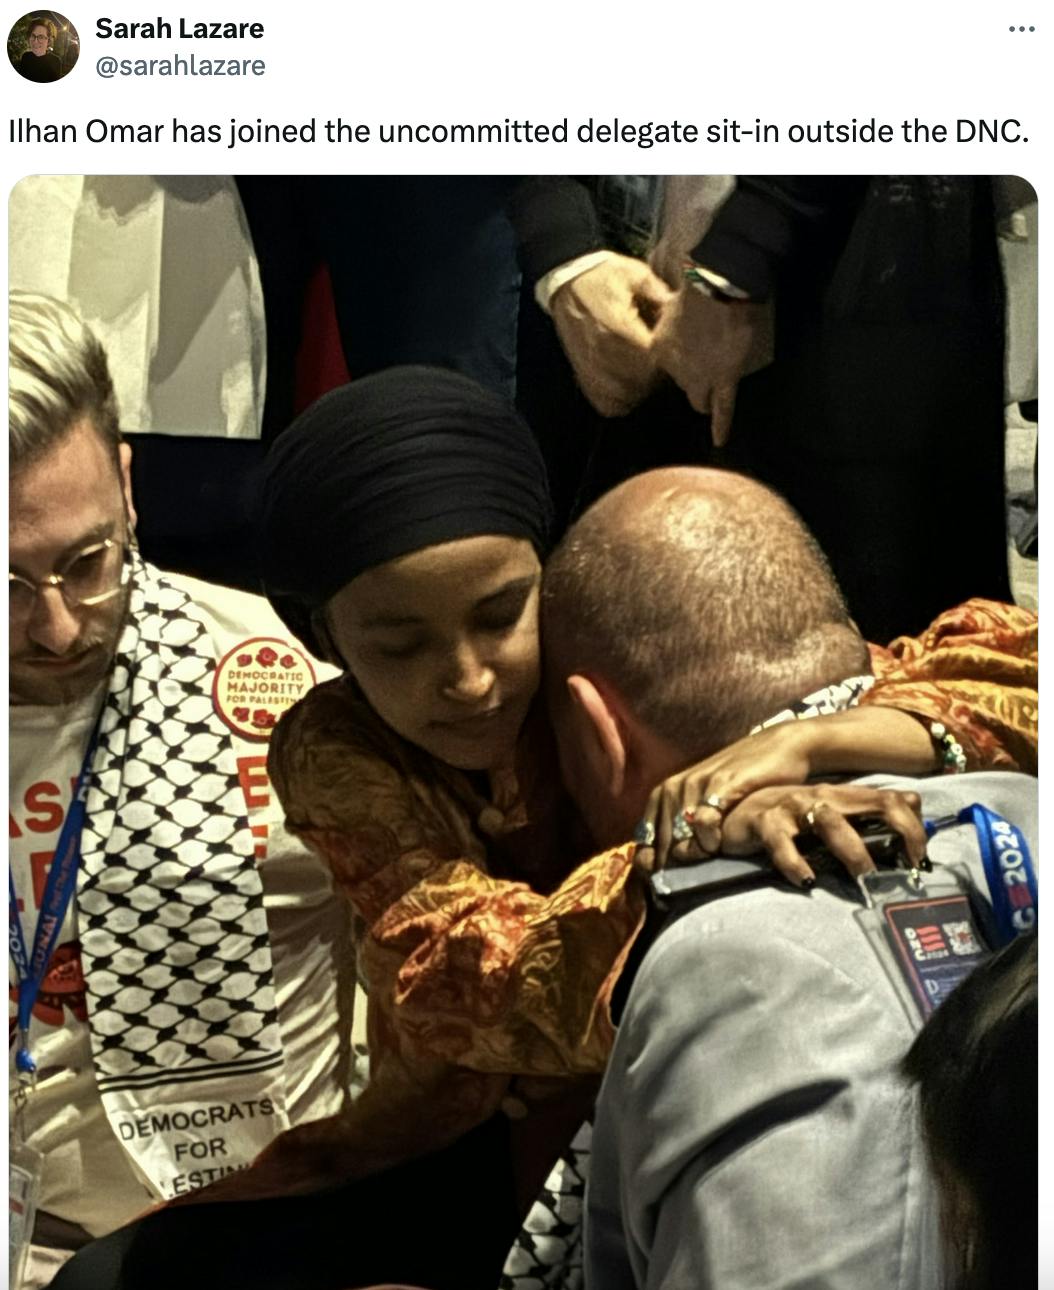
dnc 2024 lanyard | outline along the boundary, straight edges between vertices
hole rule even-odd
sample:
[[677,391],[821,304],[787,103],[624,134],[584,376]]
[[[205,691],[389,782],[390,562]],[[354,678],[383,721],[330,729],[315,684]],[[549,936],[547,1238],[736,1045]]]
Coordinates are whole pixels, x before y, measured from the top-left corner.
[[32,1012],[49,965],[76,883],[81,854],[81,843],[91,765],[98,739],[99,725],[98,720],[93,730],[65,820],[63,824],[45,886],[34,937],[32,955],[28,952],[19,911],[13,874],[9,868],[9,949],[15,968],[18,992],[17,1018],[18,1042],[15,1057],[16,1070],[21,1084],[32,1084],[37,1069],[29,1047],[29,1030]]
[[881,867],[856,879],[864,897],[864,905],[855,915],[914,1024],[925,1020],[993,950],[1036,927],[1039,918],[1036,881],[1029,849],[1019,829],[982,804],[975,803],[952,815],[924,821],[928,838],[957,825],[974,825],[989,894],[990,913],[974,906],[968,888],[954,870],[939,865],[925,871]]
[[1035,929],[1038,924],[1038,887],[1029,847],[1021,831],[994,812],[979,803],[974,803],[953,815],[924,823],[929,837],[945,828],[960,824],[972,823],[975,827],[993,910],[1000,946],[1008,943],[1021,934]]

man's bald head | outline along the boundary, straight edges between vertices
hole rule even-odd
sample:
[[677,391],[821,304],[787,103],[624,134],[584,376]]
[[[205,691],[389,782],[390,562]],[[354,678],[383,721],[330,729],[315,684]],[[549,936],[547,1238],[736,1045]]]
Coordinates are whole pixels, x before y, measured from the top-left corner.
[[550,675],[557,684],[574,673],[598,678],[614,689],[647,728],[692,759],[702,758],[748,732],[753,725],[813,690],[869,669],[867,649],[852,623],[825,557],[797,515],[783,499],[758,483],[730,472],[681,466],[637,475],[600,499],[570,530],[546,566],[543,594],[543,636]]

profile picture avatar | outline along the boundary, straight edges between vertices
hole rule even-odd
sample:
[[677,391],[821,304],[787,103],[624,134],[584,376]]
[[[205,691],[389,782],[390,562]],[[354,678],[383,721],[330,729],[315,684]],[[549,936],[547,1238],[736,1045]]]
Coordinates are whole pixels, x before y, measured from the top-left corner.
[[72,70],[79,56],[79,37],[73,24],[63,15],[53,10],[36,10],[24,15],[15,22],[9,32],[7,44],[9,61],[17,73],[26,80],[43,83],[60,80]]

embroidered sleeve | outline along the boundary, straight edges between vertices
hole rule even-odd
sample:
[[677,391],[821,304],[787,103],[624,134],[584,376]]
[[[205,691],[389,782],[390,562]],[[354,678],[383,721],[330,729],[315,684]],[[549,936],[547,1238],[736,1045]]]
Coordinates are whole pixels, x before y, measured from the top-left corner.
[[580,866],[547,896],[520,882],[500,880],[487,873],[481,841],[469,839],[470,821],[454,800],[398,761],[383,732],[371,732],[368,740],[350,726],[351,709],[327,700],[324,685],[283,719],[272,745],[270,765],[274,786],[287,811],[287,825],[322,855],[364,924],[358,955],[378,1019],[402,1052],[427,1054],[481,1071],[543,1076],[601,1071],[614,1035],[609,1013],[610,994],[644,915],[644,893],[632,871],[628,849],[607,852]]
[[1038,618],[1032,610],[974,598],[940,615],[919,637],[899,637],[887,647],[870,646],[877,683],[861,702],[888,706],[913,713],[928,722],[941,720],[963,745],[970,769],[999,767],[1036,773],[1038,745]]

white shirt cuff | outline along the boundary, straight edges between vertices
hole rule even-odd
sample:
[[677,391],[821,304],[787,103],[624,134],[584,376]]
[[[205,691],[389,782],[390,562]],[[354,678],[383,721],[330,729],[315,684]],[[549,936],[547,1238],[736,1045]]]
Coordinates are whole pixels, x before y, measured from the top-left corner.
[[544,312],[549,313],[552,297],[560,288],[587,271],[614,257],[615,252],[608,250],[599,250],[578,257],[554,268],[540,278],[536,284],[534,291],[535,299]]

